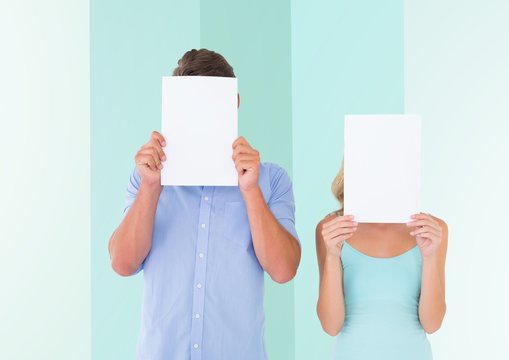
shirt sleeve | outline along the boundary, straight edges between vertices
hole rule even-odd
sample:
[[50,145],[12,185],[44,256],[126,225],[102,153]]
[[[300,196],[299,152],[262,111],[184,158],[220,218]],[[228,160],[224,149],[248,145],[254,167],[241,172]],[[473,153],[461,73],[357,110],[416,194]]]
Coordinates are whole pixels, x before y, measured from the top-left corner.
[[277,165],[271,164],[270,174],[270,182],[271,194],[268,203],[268,205],[278,222],[300,243],[295,226],[295,206],[292,183],[291,179],[285,170],[281,167]]
[[138,192],[139,187],[141,180],[136,168],[135,167],[131,174],[127,186],[125,196],[125,204],[123,212],[123,216],[124,218],[129,209],[132,205],[133,204]]
[[[125,204],[123,212],[122,219],[125,217],[136,198],[141,180],[136,168],[135,167],[130,176],[127,186],[125,196]],[[137,274],[142,270],[144,265],[144,260],[137,269],[133,275]]]

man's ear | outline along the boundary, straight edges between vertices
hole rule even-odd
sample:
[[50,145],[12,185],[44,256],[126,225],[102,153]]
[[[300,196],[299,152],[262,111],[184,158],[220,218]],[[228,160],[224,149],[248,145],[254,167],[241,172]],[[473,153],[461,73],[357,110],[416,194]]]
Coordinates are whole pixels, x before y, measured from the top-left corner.
[[237,93],[237,108],[241,107],[240,106],[240,95],[241,94]]

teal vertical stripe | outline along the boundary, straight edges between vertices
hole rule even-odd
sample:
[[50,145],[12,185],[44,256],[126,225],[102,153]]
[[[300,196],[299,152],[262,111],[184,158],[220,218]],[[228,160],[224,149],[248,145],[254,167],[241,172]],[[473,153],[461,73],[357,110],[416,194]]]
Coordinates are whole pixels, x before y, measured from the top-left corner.
[[[290,22],[290,0],[276,1],[263,0],[251,2],[230,0],[201,0],[201,46],[221,52],[233,66],[239,81],[239,91],[241,98],[241,105],[239,111],[239,132],[255,147],[260,151],[263,161],[277,162],[284,167],[292,175],[291,84],[291,45]],[[294,359],[294,283],[282,285],[274,283],[267,275],[266,280],[265,307],[266,313],[266,341],[268,354],[271,359]]]
[[151,131],[160,129],[161,89],[161,76],[170,74],[181,54],[190,47],[199,47],[199,1],[165,1],[135,2],[91,0],[91,33],[91,166],[92,232],[91,261],[92,275],[92,359],[134,359],[136,342],[141,314],[142,280],[141,276],[121,278],[111,271],[107,247],[108,238],[120,221],[124,203],[125,187],[134,165],[133,158],[138,148],[147,141]]
[[377,1],[323,1],[319,3],[294,0],[292,4],[292,77],[294,186],[298,205],[298,229],[303,245],[303,257],[298,277],[295,283],[295,328],[296,359],[329,359],[333,340],[322,331],[315,311],[318,291],[318,273],[315,246],[315,225],[328,213],[338,207],[330,192],[330,185],[340,166],[343,152],[343,115],[349,113],[399,113],[404,111],[403,61],[403,0]]

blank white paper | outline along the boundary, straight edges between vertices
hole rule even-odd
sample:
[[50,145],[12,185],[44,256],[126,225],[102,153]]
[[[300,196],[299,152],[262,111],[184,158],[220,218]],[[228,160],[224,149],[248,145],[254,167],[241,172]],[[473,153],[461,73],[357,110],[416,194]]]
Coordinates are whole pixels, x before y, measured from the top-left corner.
[[421,120],[419,115],[346,115],[344,130],[344,214],[354,215],[357,222],[388,223],[404,223],[410,221],[412,214],[420,212],[420,171],[421,149]]
[[232,145],[238,134],[237,109],[237,78],[198,76],[173,76],[162,78],[162,133],[166,141],[165,153],[166,157],[161,174],[161,185],[214,186],[238,186],[238,177],[232,158]]

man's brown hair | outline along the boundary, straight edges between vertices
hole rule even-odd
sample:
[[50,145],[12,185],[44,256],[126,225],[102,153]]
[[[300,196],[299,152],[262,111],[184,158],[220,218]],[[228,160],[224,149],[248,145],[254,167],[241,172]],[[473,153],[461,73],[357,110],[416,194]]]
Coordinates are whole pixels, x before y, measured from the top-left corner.
[[206,49],[193,49],[186,52],[178,62],[178,66],[173,70],[173,76],[206,76],[229,77],[235,77],[235,75],[232,67],[225,59],[222,55],[213,51]]

